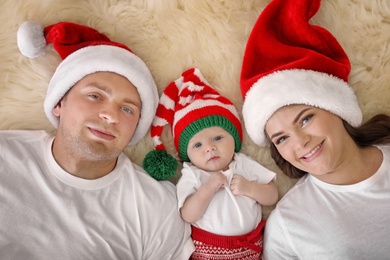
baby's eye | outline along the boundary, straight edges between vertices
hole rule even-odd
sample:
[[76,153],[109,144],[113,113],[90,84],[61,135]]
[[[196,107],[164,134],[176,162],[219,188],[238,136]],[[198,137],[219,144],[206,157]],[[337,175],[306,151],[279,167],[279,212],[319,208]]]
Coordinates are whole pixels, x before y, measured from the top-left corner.
[[218,141],[222,139],[222,136],[216,136],[215,138],[214,136],[214,141]]
[[203,145],[199,142],[194,144],[194,148],[199,148]]

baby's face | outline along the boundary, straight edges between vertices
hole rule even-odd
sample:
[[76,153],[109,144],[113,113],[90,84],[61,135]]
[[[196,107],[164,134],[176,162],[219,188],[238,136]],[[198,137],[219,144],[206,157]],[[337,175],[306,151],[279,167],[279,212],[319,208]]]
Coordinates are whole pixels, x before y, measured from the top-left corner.
[[200,131],[191,138],[188,145],[187,149],[187,153],[190,160],[192,164],[205,171],[214,172],[223,170],[227,170],[229,165],[232,160],[234,155],[235,145],[234,139],[229,132],[220,127],[210,127]]

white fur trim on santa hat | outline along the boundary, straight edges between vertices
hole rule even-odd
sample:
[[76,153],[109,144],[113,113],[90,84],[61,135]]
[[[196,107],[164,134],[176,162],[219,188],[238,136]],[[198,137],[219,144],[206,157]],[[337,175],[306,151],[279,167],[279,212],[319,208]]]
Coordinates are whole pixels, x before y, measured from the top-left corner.
[[353,126],[359,126],[362,121],[362,113],[354,92],[350,86],[344,81],[331,75],[310,70],[294,69],[290,70],[284,70],[275,72],[260,79],[250,88],[245,97],[242,113],[246,129],[251,139],[259,146],[267,146],[268,142],[264,133],[265,125],[268,120],[279,108],[293,104],[303,104],[318,107],[333,113],[339,116]]
[[125,77],[136,87],[141,99],[142,104],[141,115],[138,125],[129,145],[136,143],[145,136],[153,120],[158,104],[158,92],[153,78],[145,63],[137,56],[127,50],[119,47],[107,45],[99,45],[86,47],[74,52],[64,59],[57,68],[49,84],[44,104],[44,109],[46,114],[53,126],[57,128],[59,120],[53,113],[53,109],[67,92],[71,88],[80,80],[87,75],[98,71],[114,72]]

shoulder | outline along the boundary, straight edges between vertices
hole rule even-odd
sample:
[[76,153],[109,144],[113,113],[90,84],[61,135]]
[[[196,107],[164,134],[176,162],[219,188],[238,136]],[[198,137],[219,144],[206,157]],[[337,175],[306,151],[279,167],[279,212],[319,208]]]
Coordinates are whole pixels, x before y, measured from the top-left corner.
[[[147,259],[176,259],[188,259],[193,249],[192,241],[190,238],[190,225],[183,220],[180,215],[178,209],[178,205],[175,185],[169,181],[157,181],[147,174],[143,168],[136,164],[132,163],[134,171],[131,185],[132,189],[131,193],[136,193],[137,201],[133,207],[137,209],[139,215],[142,216],[141,224],[144,230],[145,248],[147,248],[144,254]],[[164,240],[164,244],[160,242]]]
[[264,237],[263,255],[263,259],[296,259],[296,255],[293,249],[292,244],[291,238],[286,229],[286,225],[287,225],[281,216],[279,210],[275,208],[271,213],[269,217],[266,222]]
[[309,175],[306,175],[298,180],[291,188],[291,189],[287,191],[285,195],[281,198],[277,205],[279,208],[283,208],[286,204],[287,205],[293,201],[300,201],[300,200],[303,196],[307,195],[307,193],[312,191],[313,187],[313,185],[310,180]]
[[182,172],[183,171],[198,171],[199,169],[191,163],[189,162],[183,162]]
[[265,171],[269,171],[268,169],[251,157],[242,153],[235,153],[234,159],[237,163],[239,165],[250,168],[252,167],[256,167],[258,169],[264,169]]
[[236,152],[238,153],[235,153],[234,158],[234,160],[238,161],[243,160],[250,160],[254,161],[254,159],[249,156],[244,154],[240,152]]
[[51,147],[51,143],[54,137],[46,132],[44,131],[18,130],[0,130],[0,142],[1,152],[6,153],[11,157],[12,152],[16,156],[20,156],[21,151],[24,154],[28,153],[39,154],[43,153],[45,149],[49,149]]
[[241,172],[242,175],[248,179],[253,177],[262,183],[268,183],[276,178],[276,173],[270,170],[255,160],[253,158],[242,153],[236,153],[234,157],[234,159],[236,162],[236,167],[237,171]]
[[[117,166],[119,173],[122,177],[116,185],[122,189],[123,189],[123,196],[127,197],[127,201],[133,200],[132,202],[134,207],[139,206],[143,208],[148,212],[151,212],[163,214],[170,214],[169,211],[175,211],[177,207],[176,190],[175,186],[169,181],[158,181],[153,178],[139,165],[131,161],[129,157],[123,153],[118,157]],[[150,205],[146,207],[146,209],[144,205]]]
[[135,174],[137,178],[134,178],[137,183],[142,187],[146,194],[148,192],[157,194],[164,195],[157,198],[156,199],[153,195],[154,199],[153,200],[157,199],[158,200],[164,201],[168,199],[169,198],[171,198],[175,200],[176,196],[175,190],[176,190],[175,186],[169,181],[158,181],[153,178],[140,166],[128,160],[131,164],[134,170],[135,171],[131,174]]
[[305,203],[302,194],[306,193],[308,185],[306,177],[303,177],[285,194],[271,213],[266,222],[264,241],[263,255],[264,259],[293,259],[297,257],[293,246],[294,242],[291,238],[290,232],[291,227],[295,227],[297,224],[302,223],[302,218],[305,222],[304,216],[298,212],[302,212],[301,208]]
[[40,130],[0,130],[0,139],[1,141],[22,142],[35,141],[39,141],[45,139],[45,138],[50,136],[51,137],[46,131]]
[[132,206],[138,208],[139,213],[144,216],[149,216],[152,218],[156,217],[166,219],[165,221],[171,223],[179,221],[178,217],[176,187],[169,181],[158,181],[149,176],[142,167],[128,160],[124,168],[125,174],[124,182],[120,185],[126,189],[125,194],[126,194],[128,203],[132,200]]
[[385,144],[387,145],[379,145],[377,146],[382,152],[383,153],[386,155],[388,156],[386,157],[390,157],[390,144]]
[[237,167],[242,168],[250,168],[259,166],[263,167],[256,161],[251,157],[242,153],[235,153],[234,157],[234,161],[236,162]]
[[182,174],[180,179],[200,179],[202,175],[206,174],[206,172],[198,168],[191,163],[187,162],[184,162],[181,170],[181,174]]
[[183,164],[183,168],[181,170],[181,175],[176,185],[179,196],[180,198],[183,193],[188,195],[188,192],[192,191],[191,193],[192,193],[194,188],[200,186],[202,181],[203,179],[203,181],[208,178],[209,175],[210,174],[196,167],[192,164],[188,162],[184,162]]

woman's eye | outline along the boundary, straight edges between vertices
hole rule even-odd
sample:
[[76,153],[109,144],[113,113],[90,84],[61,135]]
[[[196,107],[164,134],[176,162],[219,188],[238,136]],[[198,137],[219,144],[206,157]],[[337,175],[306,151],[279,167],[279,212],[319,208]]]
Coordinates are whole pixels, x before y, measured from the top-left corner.
[[313,116],[312,114],[305,116],[301,121],[301,126],[305,125]]
[[287,139],[287,136],[282,136],[282,137],[277,139],[275,143],[277,145],[281,143]]

